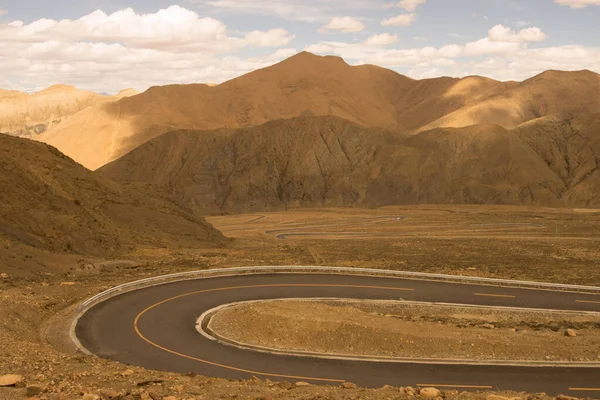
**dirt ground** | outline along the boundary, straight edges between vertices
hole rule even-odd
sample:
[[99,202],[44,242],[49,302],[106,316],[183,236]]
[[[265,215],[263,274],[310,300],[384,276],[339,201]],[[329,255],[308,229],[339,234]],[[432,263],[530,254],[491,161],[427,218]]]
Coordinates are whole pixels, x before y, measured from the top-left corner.
[[[217,312],[211,319],[209,328],[219,336],[241,343],[284,350],[367,356],[485,360],[586,361],[600,362],[600,315],[584,314],[565,315],[560,313],[544,312],[495,310],[487,308],[436,306],[408,303],[371,301],[345,302],[291,301],[244,303]],[[566,329],[575,329],[577,337],[565,337]]]
[[[82,355],[74,352],[65,335],[69,315],[80,302],[112,286],[146,277],[199,269],[259,265],[324,265],[396,269],[600,285],[600,210],[578,211],[513,207],[442,207],[415,207],[394,207],[375,210],[338,209],[293,211],[258,215],[210,217],[210,222],[232,239],[222,248],[176,249],[149,247],[138,247],[118,259],[90,259],[73,255],[35,253],[37,257],[21,259],[21,274],[13,274],[0,265],[0,286],[0,374],[21,374],[27,384],[39,384],[47,390],[37,398],[52,400],[81,399],[83,393],[99,394],[111,388],[122,393],[122,400],[149,399],[140,392],[155,394],[156,400],[172,394],[177,400],[230,398],[247,399],[401,399],[410,397],[410,392],[391,389],[372,390],[273,383],[264,380],[232,381],[151,371]],[[0,400],[20,400],[26,398],[25,388],[0,388]],[[43,274],[29,273],[28,264],[35,264],[35,270],[42,268],[50,255],[62,260],[56,268],[47,266]],[[290,236],[285,239],[277,237],[282,229],[302,230],[304,234],[318,231],[319,236]],[[486,398],[487,393],[461,395],[449,391],[447,398]],[[342,232],[355,232],[355,237],[344,236]],[[516,394],[521,398],[528,399],[528,394]],[[573,339],[586,340],[583,334]],[[162,381],[157,383],[143,383],[150,380]]]
[[505,206],[445,206],[386,207],[374,210],[338,209],[300,210],[250,215],[211,217],[206,219],[227,236],[236,239],[230,258],[241,265],[287,264],[292,265],[327,265],[444,273],[592,285],[600,285],[600,210],[582,209],[575,210]]

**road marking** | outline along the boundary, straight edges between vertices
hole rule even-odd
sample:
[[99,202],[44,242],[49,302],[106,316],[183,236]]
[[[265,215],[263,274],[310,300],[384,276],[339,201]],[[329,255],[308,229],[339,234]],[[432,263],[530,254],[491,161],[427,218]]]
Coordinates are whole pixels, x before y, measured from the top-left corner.
[[491,294],[480,293],[473,293],[477,296],[493,297],[508,298],[516,298],[516,296],[510,295]]
[[491,386],[465,385],[459,385],[445,384],[447,385],[441,384],[417,384],[418,387],[431,387],[452,388],[457,388],[478,389],[493,389],[493,387]]
[[600,388],[569,388],[570,391],[600,391]]
[[596,301],[580,300],[576,300],[577,303],[583,303],[596,304],[600,304],[600,301]]
[[371,286],[349,285],[310,284],[309,284],[270,284],[266,285],[254,285],[209,289],[192,292],[176,296],[163,300],[152,305],[140,312],[136,317],[133,324],[136,334],[143,340],[149,344],[161,350],[178,356],[214,366],[251,374],[283,378],[342,383],[346,380],[288,375],[263,372],[250,370],[217,363],[191,356],[166,348],[152,341],[143,335],[139,329],[138,322],[142,315],[154,308],[164,303],[184,297],[196,294],[220,291],[240,289],[253,288],[278,287],[335,287],[358,288],[363,288],[404,291],[413,291],[416,289],[408,288],[385,287]]

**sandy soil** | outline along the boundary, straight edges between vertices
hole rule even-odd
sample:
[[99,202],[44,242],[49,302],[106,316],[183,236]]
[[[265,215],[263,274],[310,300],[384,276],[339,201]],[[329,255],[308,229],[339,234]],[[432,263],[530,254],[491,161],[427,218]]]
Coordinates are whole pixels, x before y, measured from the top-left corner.
[[[243,343],[276,349],[370,356],[490,360],[585,361],[600,361],[600,315],[568,315],[548,312],[510,311],[468,307],[435,306],[393,302],[326,302],[289,300],[240,304],[217,312],[211,319],[209,327],[220,336]],[[566,329],[576,329],[577,337],[565,337]]]

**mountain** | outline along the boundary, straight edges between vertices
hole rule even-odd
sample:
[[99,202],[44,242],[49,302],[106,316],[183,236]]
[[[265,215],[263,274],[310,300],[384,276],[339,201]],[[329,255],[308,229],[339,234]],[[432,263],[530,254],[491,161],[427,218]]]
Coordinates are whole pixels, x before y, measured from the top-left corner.
[[122,90],[117,96],[104,96],[93,92],[81,90],[69,85],[55,85],[37,93],[29,94],[16,91],[10,91],[0,90],[0,132],[19,137],[34,137],[59,124],[70,116],[88,107],[113,101],[136,94],[133,89]]
[[[0,135],[0,190],[2,197],[0,204],[0,243],[3,247],[0,257],[0,264],[10,270],[32,251],[50,251],[61,254],[98,257],[112,257],[130,252],[137,248],[209,247],[217,245],[222,239],[222,235],[203,219],[176,205],[168,197],[133,189],[108,180],[92,173],[48,145],[32,140]],[[41,266],[46,260],[40,257],[37,262]]]
[[439,119],[420,128],[420,132],[438,127],[462,127],[476,124],[487,123],[497,124],[509,129],[513,128],[525,122],[546,116],[557,115],[569,113],[583,114],[600,112],[600,75],[590,71],[584,70],[571,72],[557,71],[547,71],[532,78],[515,85],[509,85],[506,90],[490,96],[484,96],[481,101],[475,102],[450,113]]
[[144,183],[169,191],[179,203],[203,213],[249,212],[294,207],[348,206],[375,207],[397,204],[447,203],[600,206],[600,173],[598,168],[600,157],[600,115],[580,117],[570,115],[559,118],[541,118],[508,130],[498,125],[477,125],[460,128],[438,128],[416,134],[379,128],[369,128],[340,118],[308,116],[269,122],[260,126],[210,131],[176,131],[161,135],[97,171],[99,175],[125,184]]
[[173,85],[151,88],[142,94],[87,109],[40,136],[40,140],[53,145],[89,169],[96,169],[134,149],[152,138],[176,129],[205,130],[254,126],[273,120],[305,116],[337,116],[359,124],[405,131],[413,131],[463,107],[514,87],[517,83],[503,83],[480,77],[468,77],[461,80],[447,77],[417,81],[386,69],[371,65],[350,66],[338,57],[322,57],[304,52],[270,67],[258,70],[219,85]]

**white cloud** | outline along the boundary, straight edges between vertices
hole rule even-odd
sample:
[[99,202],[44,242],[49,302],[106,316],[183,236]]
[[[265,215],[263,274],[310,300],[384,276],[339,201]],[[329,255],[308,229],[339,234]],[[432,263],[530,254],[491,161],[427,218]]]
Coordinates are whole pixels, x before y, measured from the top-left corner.
[[279,28],[264,32],[262,31],[253,31],[246,34],[245,39],[246,44],[253,46],[262,47],[278,47],[286,45],[290,43],[295,37],[294,35],[290,35],[286,30]]
[[346,33],[363,31],[365,29],[365,25],[360,21],[354,18],[347,16],[343,17],[335,17],[327,24],[318,30],[323,33],[333,31],[343,32]]
[[386,26],[404,26],[402,27],[410,26],[417,19],[417,15],[413,13],[408,14],[402,14],[395,17],[384,19],[381,23],[381,25]]
[[413,39],[413,40],[418,41],[426,41],[427,39],[426,37],[420,36],[415,36]]
[[[19,87],[23,89],[45,87],[55,83],[67,83],[91,90],[113,92],[132,86],[139,90],[145,90],[148,86],[171,83],[221,82],[252,70],[270,65],[292,55],[296,50],[288,48],[276,49],[290,43],[295,37],[282,28],[231,34],[224,23],[214,18],[203,18],[194,12],[178,6],[174,6],[149,14],[139,14],[129,8],[110,14],[97,11],[78,19],[56,21],[48,19],[41,19],[28,24],[18,21],[0,24],[0,69],[5,86]],[[265,54],[253,57],[241,57],[233,55],[245,47],[275,48]]]
[[522,80],[548,69],[578,70],[585,68],[600,72],[600,49],[581,46],[570,46],[529,49],[529,43],[538,41],[545,36],[541,30],[534,28],[514,32],[503,26],[491,28],[486,37],[461,44],[455,44],[438,47],[427,46],[419,48],[399,49],[380,46],[370,46],[366,43],[322,42],[309,46],[306,50],[321,54],[331,54],[343,57],[351,64],[374,64],[403,71],[414,78],[421,78],[444,75],[451,76],[460,76],[476,74],[488,76],[498,79],[513,80]]
[[393,44],[398,41],[398,37],[396,34],[392,35],[387,33],[382,33],[384,34],[374,35],[369,37],[364,43],[365,45],[372,46],[385,46]]
[[569,7],[578,9],[585,8],[588,6],[593,5],[600,5],[600,0],[554,0],[555,3],[565,6],[569,6]]
[[497,25],[489,30],[488,37],[491,41],[498,42],[511,42],[515,43],[526,42],[539,42],[545,40],[547,36],[540,28],[534,27],[524,29],[518,32],[515,32],[511,29],[503,25]]
[[337,15],[341,12],[371,10],[373,6],[371,0],[305,0],[301,1],[279,0],[188,0],[188,2],[196,5],[202,9],[207,9],[211,11],[224,11],[238,13],[244,15],[250,14],[273,15],[286,19],[310,22],[321,22],[329,20]]
[[416,11],[417,7],[426,3],[428,1],[426,0],[400,0],[398,3],[398,7],[405,9],[407,11],[412,13],[412,12]]

